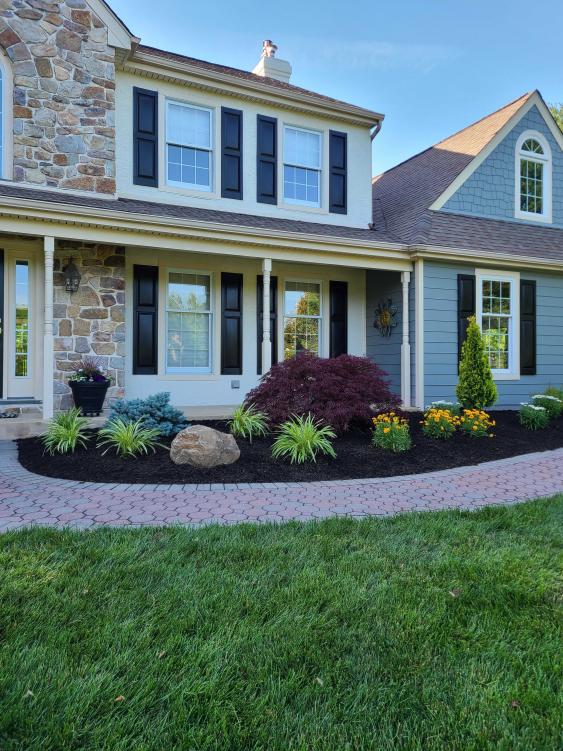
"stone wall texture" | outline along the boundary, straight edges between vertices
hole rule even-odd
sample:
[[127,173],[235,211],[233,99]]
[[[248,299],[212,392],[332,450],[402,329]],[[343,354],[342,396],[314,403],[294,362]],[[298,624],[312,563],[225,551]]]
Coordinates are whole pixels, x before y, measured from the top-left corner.
[[[70,241],[58,241],[55,249],[54,298],[54,406],[56,410],[69,408],[73,403],[68,379],[83,357],[94,357],[112,379],[105,406],[109,406],[113,399],[124,397],[125,317],[125,248],[110,245],[80,244]],[[71,258],[81,274],[80,288],[76,293],[71,294],[65,290],[65,277],[62,271]]]
[[13,131],[14,135],[14,180],[52,187],[111,194],[115,193],[115,52],[107,43],[107,30],[84,0],[0,0],[0,45],[11,61],[14,83]]

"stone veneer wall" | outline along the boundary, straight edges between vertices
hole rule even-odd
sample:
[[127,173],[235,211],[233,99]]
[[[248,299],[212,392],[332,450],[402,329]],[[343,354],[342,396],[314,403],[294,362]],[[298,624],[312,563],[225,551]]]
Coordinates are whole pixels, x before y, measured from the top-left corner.
[[115,51],[107,43],[107,30],[84,0],[0,0],[0,45],[11,60],[14,79],[14,99],[13,116],[14,180],[42,185],[110,194],[115,193],[115,122],[114,113],[115,75]]
[[[58,241],[55,249],[54,299],[54,410],[69,408],[73,403],[68,379],[82,357],[95,357],[112,379],[105,406],[115,399],[124,396],[125,317],[125,248],[110,245],[80,244],[70,241]],[[65,291],[65,279],[62,270],[69,261],[71,256],[82,277],[78,292],[71,294]]]

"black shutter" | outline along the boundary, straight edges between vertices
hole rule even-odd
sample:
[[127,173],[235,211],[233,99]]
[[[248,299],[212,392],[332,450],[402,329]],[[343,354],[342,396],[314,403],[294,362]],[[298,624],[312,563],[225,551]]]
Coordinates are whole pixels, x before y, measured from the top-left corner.
[[133,180],[134,184],[158,188],[158,92],[133,87],[133,110],[134,114],[133,131],[133,143],[134,147],[133,160]]
[[475,301],[476,287],[474,275],[466,275],[458,274],[458,364],[461,358],[461,353],[463,342],[465,341],[468,324],[468,318],[475,315]]
[[242,329],[243,322],[242,313],[243,281],[243,274],[222,272],[221,277],[221,312],[222,316],[221,335],[221,373],[228,375],[242,375],[242,342],[243,338]]
[[330,307],[330,357],[336,357],[342,354],[347,354],[348,344],[347,330],[348,328],[348,286],[347,282],[339,281],[330,281],[329,289]]
[[[277,277],[271,275],[270,280],[270,318],[271,356],[271,362],[273,366],[277,361]],[[262,372],[262,346],[263,312],[263,276],[258,274],[257,279],[257,372],[260,376]]]
[[335,131],[330,131],[329,136],[329,211],[333,213],[347,214],[347,134]]
[[257,202],[272,204],[277,204],[277,119],[265,116],[257,115]]
[[158,266],[133,265],[133,310],[134,314],[133,327],[133,373],[140,375],[153,375],[158,373],[158,349],[157,345],[158,329]]
[[528,280],[521,280],[520,285],[520,369],[521,375],[535,375],[537,370],[536,355],[536,282]]
[[242,154],[243,132],[243,113],[239,110],[221,107],[221,197],[243,200],[243,158]]

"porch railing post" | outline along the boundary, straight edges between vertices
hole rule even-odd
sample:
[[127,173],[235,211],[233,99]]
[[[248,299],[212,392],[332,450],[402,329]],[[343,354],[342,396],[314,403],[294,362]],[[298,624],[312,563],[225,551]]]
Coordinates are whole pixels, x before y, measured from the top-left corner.
[[401,357],[401,396],[403,407],[407,408],[411,406],[411,350],[409,336],[409,294],[410,272],[406,271],[401,273],[402,289],[402,334]]
[[270,327],[271,323],[270,310],[270,285],[272,266],[272,260],[267,258],[263,260],[262,268],[263,284],[263,305],[262,309],[263,313],[262,320],[262,373],[265,374],[270,370],[272,362],[271,353],[271,332]]
[[42,397],[43,407],[42,414],[45,421],[53,416],[53,277],[54,255],[54,237],[44,236],[44,280],[45,284],[44,297],[44,328],[43,351],[43,393]]

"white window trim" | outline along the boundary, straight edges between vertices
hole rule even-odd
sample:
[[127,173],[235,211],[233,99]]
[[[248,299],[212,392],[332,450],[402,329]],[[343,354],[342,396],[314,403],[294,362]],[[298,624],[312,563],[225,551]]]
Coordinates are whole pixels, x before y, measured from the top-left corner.
[[2,120],[0,133],[3,148],[2,151],[3,157],[0,161],[0,178],[8,180],[13,179],[13,77],[11,64],[7,56],[0,47],[0,71],[2,75],[2,87],[1,91],[2,101]]
[[[552,155],[549,143],[543,134],[534,130],[526,130],[518,138],[515,149],[515,217],[523,220],[544,223],[552,223]],[[538,214],[531,212],[522,211],[520,207],[520,179],[521,163],[523,159],[540,163],[544,166],[543,173],[543,212]],[[533,139],[539,142],[544,152],[543,156],[532,153],[522,152],[522,146],[527,139]]]
[[482,331],[483,310],[482,299],[482,291],[483,281],[511,282],[511,311],[509,337],[509,369],[491,369],[494,381],[520,380],[520,273],[483,269],[476,269],[475,273],[476,281],[476,319]]
[[[200,269],[196,269],[174,268],[170,267],[165,269],[164,312],[164,375],[171,376],[194,375],[203,375],[208,376],[213,374],[214,360],[215,291],[214,290],[214,275],[211,271]],[[169,313],[180,312],[190,312],[188,311],[177,311],[169,309],[168,304],[168,296],[169,278],[171,273],[190,274],[202,276],[209,276],[210,282],[209,317],[209,366],[204,368],[191,367],[193,368],[171,367],[168,366],[168,323]]]
[[[311,209],[321,209],[323,205],[323,182],[324,172],[323,168],[324,160],[324,132],[319,130],[289,123],[283,123],[282,132],[282,150],[281,193],[283,203],[290,206],[299,206]],[[287,129],[295,130],[313,134],[318,136],[320,140],[319,150],[320,164],[318,169],[295,163],[286,161],[285,156],[285,135]],[[319,200],[315,202],[304,200],[288,198],[285,195],[285,166],[295,167],[318,172],[319,176]]]
[[[164,131],[164,157],[165,177],[166,185],[171,187],[178,188],[188,191],[193,191],[206,194],[214,193],[215,175],[215,146],[216,142],[215,135],[215,111],[213,107],[195,104],[189,102],[168,98],[166,100]],[[169,179],[168,150],[169,143],[168,136],[169,109],[170,105],[180,106],[185,108],[205,111],[210,113],[210,145],[209,149],[182,144],[172,144],[180,147],[191,148],[202,151],[208,151],[209,155],[209,172],[210,182],[209,186],[203,186]]]
[[[284,277],[282,291],[283,299],[283,314],[281,318],[281,336],[278,347],[281,347],[281,359],[285,361],[285,343],[284,339],[285,331],[285,322],[286,318],[305,318],[319,321],[318,342],[318,352],[316,353],[318,357],[323,357],[324,348],[323,343],[324,328],[323,319],[324,310],[323,297],[323,282],[319,279],[310,279],[291,277]],[[307,315],[291,315],[286,312],[285,294],[287,283],[319,284],[319,316]]]

